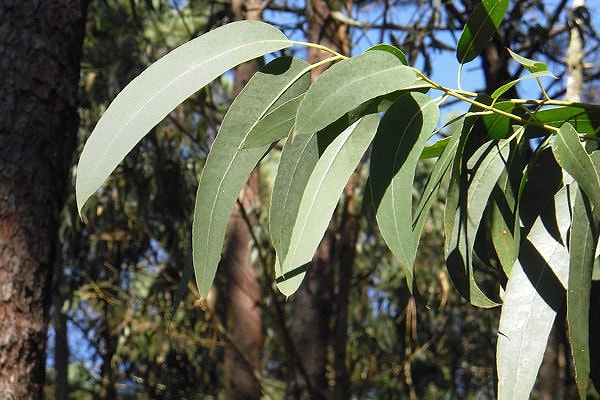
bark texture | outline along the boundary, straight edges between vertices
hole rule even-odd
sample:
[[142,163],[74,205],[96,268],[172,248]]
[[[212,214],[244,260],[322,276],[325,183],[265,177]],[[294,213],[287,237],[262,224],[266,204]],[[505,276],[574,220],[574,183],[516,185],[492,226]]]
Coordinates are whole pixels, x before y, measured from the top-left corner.
[[85,0],[5,0],[0,5],[0,137],[0,397],[7,399],[41,398],[43,393],[48,312],[51,301],[50,285],[57,244],[58,217],[66,189],[67,178],[78,125],[76,109],[80,58],[83,35]]

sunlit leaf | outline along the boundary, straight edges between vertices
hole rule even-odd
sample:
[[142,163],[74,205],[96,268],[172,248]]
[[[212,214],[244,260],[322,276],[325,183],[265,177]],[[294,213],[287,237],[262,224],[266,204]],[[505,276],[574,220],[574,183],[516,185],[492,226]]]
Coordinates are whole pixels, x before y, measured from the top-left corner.
[[[551,126],[559,128],[564,124],[568,122],[580,133],[594,133],[600,126],[600,107],[591,105],[588,109],[580,106],[566,106],[564,107],[557,107],[544,109],[533,114],[533,119],[538,122]],[[547,135],[548,131],[544,130],[539,133],[542,135]],[[533,127],[527,128],[531,131],[537,128]],[[534,133],[529,136],[535,136]]]
[[[519,257],[513,268],[506,287],[500,320],[497,346],[498,400],[524,400],[529,399],[546,348],[547,340],[557,312],[563,304],[569,271],[569,254],[564,242],[571,222],[568,190],[566,186],[557,193],[551,204],[536,221],[527,237],[522,243]],[[548,231],[548,227],[555,227],[558,232]]]
[[249,148],[258,147],[270,144],[286,137],[290,134],[295,122],[297,109],[305,94],[302,94],[287,101],[271,111],[257,123],[248,135],[242,146],[244,148]]
[[439,109],[433,99],[421,93],[405,93],[388,110],[382,120],[373,144],[370,166],[370,179],[371,197],[376,209],[377,222],[382,236],[404,269],[409,287],[412,291],[413,267],[417,244],[413,236],[412,223],[412,188],[416,166],[420,156],[439,119]]
[[112,102],[94,129],[83,150],[79,161],[76,184],[77,207],[80,213],[85,202],[100,186],[126,155],[145,134],[179,104],[194,93],[228,70],[243,62],[286,47],[292,44],[279,30],[267,24],[259,22],[243,21],[225,25],[195,39],[175,49],[153,64],[127,85]]
[[[295,80],[297,73],[305,69],[306,63],[298,58],[282,57],[274,60],[254,75],[234,101],[226,114],[203,169],[196,197],[192,234],[194,266],[199,293],[206,296],[211,285],[221,254],[222,245],[228,220],[240,191],[254,167],[269,148],[269,145],[250,149],[240,149],[248,134],[272,106],[276,107],[304,92],[310,83],[309,77],[299,80]],[[288,85],[293,81],[292,87]]]
[[373,46],[368,49],[368,51],[376,50],[381,51],[385,51],[390,53],[396,56],[404,65],[408,65],[408,61],[405,54],[399,49],[396,47],[389,44],[381,43],[383,44],[378,44]]
[[[284,295],[289,296],[295,292],[301,283],[305,266],[312,258],[325,232],[344,187],[369,146],[379,123],[379,114],[370,114],[362,118],[336,137],[323,152],[316,164],[305,187],[294,224],[285,228],[292,230],[290,245],[285,258],[279,258],[280,266],[276,266],[276,282],[279,289]],[[301,273],[296,273],[299,268]]]
[[299,107],[294,135],[313,134],[320,130],[368,100],[408,87],[416,82],[416,75],[410,68],[404,65],[395,55],[385,51],[367,51],[355,57],[340,62],[332,66],[319,77],[307,92]]
[[508,8],[509,0],[483,0],[476,4],[467,21],[458,43],[457,48],[457,59],[462,64],[470,62],[477,57],[488,43],[500,25]]
[[527,68],[531,72],[535,73],[538,72],[547,71],[547,64],[543,62],[532,60],[522,56],[514,52],[509,49],[507,49],[511,57],[520,64]]
[[551,77],[557,79],[550,71],[544,70],[539,71],[531,73],[509,82],[503,85],[494,91],[490,96],[494,99],[500,98],[504,93],[517,84],[525,80],[532,79],[536,79],[542,77]]
[[579,186],[586,194],[589,198],[592,204],[592,209],[595,215],[600,215],[600,179],[592,161],[579,139],[578,133],[571,125],[567,123],[560,128],[553,143],[552,149],[555,157],[559,165],[564,169],[577,181]]
[[[317,135],[302,135],[286,141],[284,145],[272,193],[269,216],[269,228],[272,242],[278,258],[285,259],[290,243],[292,232],[292,228],[295,222],[304,189],[319,158],[319,148]],[[278,262],[276,268],[280,267]]]

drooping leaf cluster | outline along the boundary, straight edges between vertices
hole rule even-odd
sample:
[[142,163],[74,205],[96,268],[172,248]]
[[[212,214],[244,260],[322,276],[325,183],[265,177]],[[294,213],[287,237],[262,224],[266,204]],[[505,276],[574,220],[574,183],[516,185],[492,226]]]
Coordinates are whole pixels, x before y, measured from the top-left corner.
[[[192,235],[194,267],[199,293],[207,295],[220,258],[227,221],[240,190],[252,170],[279,141],[284,142],[270,206],[270,236],[277,255],[274,280],[287,297],[296,291],[333,214],[343,187],[358,164],[369,157],[369,179],[364,200],[372,202],[381,235],[403,269],[409,288],[414,291],[414,268],[419,242],[433,201],[441,189],[446,192],[444,224],[446,269],[460,295],[481,308],[502,305],[497,350],[498,398],[527,398],[531,392],[553,321],[565,304],[578,388],[584,398],[590,379],[599,386],[599,371],[594,369],[598,355],[589,349],[589,316],[593,269],[597,251],[600,198],[600,183],[596,147],[599,109],[593,105],[567,103],[549,99],[535,100],[502,98],[517,81],[507,83],[489,97],[441,86],[407,64],[399,49],[378,45],[350,59],[330,50],[332,66],[312,84],[308,74],[314,66],[294,57],[277,57],[254,76],[228,109],[202,172],[197,194]],[[84,148],[78,167],[77,200],[79,210],[147,131],[186,98],[239,63],[298,44],[267,23],[239,22],[223,26],[181,46],[152,65],[123,90],[107,110]],[[460,38],[456,56],[461,64],[471,61],[485,47],[504,17],[509,1],[482,1],[473,11]],[[469,111],[440,128],[438,102],[449,96],[470,104]],[[424,158],[436,160],[415,206],[413,198],[413,183],[418,161]],[[513,54],[515,60],[532,72],[526,79],[549,75],[544,64]],[[479,264],[485,264],[499,286],[485,288],[477,274]],[[440,100],[431,96],[437,91],[442,93]]]

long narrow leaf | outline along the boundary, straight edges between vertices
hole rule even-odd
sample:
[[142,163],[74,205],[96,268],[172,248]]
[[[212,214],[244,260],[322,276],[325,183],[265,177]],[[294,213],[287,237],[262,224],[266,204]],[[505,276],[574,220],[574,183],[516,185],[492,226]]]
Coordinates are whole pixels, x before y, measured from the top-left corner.
[[586,194],[589,198],[593,206],[592,210],[596,215],[600,215],[600,179],[592,161],[579,140],[578,132],[569,124],[565,123],[559,130],[552,147],[553,152],[558,163],[564,169],[577,181],[579,186]]
[[[586,397],[590,371],[590,318],[591,288],[594,264],[598,245],[599,233],[598,220],[594,217],[589,200],[580,188],[576,193],[573,209],[572,225],[569,238],[569,247],[570,265],[567,296],[567,318],[569,329],[569,340],[573,356],[576,382],[581,399]],[[590,155],[595,168],[600,167],[600,153],[596,152]]]
[[[270,108],[297,96],[305,91],[310,83],[308,75],[303,79],[295,80],[298,73],[306,68],[306,62],[296,58],[283,57],[274,60],[253,76],[246,86],[233,102],[226,115],[212,147],[203,170],[196,197],[192,234],[194,266],[199,293],[206,296],[210,287],[219,261],[227,223],[238,194],[255,166],[269,148],[269,145],[250,149],[240,149],[248,134]],[[287,88],[293,80],[292,86]]]
[[175,49],[153,64],[127,85],[112,102],[94,129],[83,150],[78,166],[76,185],[77,206],[80,213],[85,202],[101,185],[126,155],[145,134],[179,104],[191,95],[228,70],[243,62],[283,48],[292,45],[282,32],[267,24],[259,22],[243,21],[226,25],[197,38]]
[[371,197],[376,209],[376,216],[380,232],[386,243],[403,267],[410,290],[412,290],[414,262],[417,244],[413,234],[412,199],[412,189],[415,171],[419,158],[439,119],[439,109],[434,100],[424,94],[415,92],[402,95],[388,110],[382,120],[373,144],[370,166],[370,179]]
[[[504,168],[508,150],[507,141],[491,142],[484,144],[476,151],[462,168],[458,180],[462,183],[459,185],[456,221],[451,232],[446,261],[448,270],[459,292],[473,304],[483,307],[492,307],[498,304],[490,299],[479,289],[474,277],[473,260],[473,251],[476,237],[481,221],[494,187]],[[451,213],[453,210],[445,210]]]
[[[292,234],[292,228],[295,222],[304,189],[319,158],[319,148],[317,135],[302,135],[286,141],[282,153],[273,189],[269,214],[269,228],[273,245],[277,255],[278,259],[285,259],[289,247]],[[277,272],[281,273],[279,262],[276,264]]]
[[[498,393],[499,400],[524,400],[529,399],[544,353],[551,328],[557,312],[564,300],[569,271],[569,254],[563,240],[566,236],[571,222],[568,189],[564,187],[556,195],[553,202],[535,222],[527,237],[522,244],[518,260],[513,267],[506,289],[500,320],[497,347]],[[559,233],[549,232],[547,226],[557,227]]]
[[311,260],[325,232],[339,199],[340,195],[350,176],[360,161],[369,146],[376,131],[379,120],[379,114],[370,114],[362,118],[339,135],[333,141],[324,151],[312,172],[303,194],[296,219],[292,229],[289,249],[284,259],[279,259],[281,270],[277,272],[276,280],[279,290],[287,296],[294,294],[301,282],[305,272],[295,273],[296,269],[301,268]]

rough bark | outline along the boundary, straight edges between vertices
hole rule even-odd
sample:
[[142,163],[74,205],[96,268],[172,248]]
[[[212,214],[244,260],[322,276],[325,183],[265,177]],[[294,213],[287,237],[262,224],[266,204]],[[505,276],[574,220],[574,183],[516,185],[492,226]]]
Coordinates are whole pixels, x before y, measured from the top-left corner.
[[83,32],[85,0],[30,1],[6,0],[0,4],[0,130],[0,397],[17,399],[41,398],[45,377],[45,357],[49,307],[51,303],[50,283],[56,251],[58,217],[66,189],[67,173],[73,151],[78,123],[76,110],[79,65]]
[[62,257],[58,257],[59,259],[55,262],[52,300],[54,309],[53,318],[53,325],[55,334],[54,339],[54,362],[55,380],[54,384],[55,392],[55,400],[68,400],[69,395],[68,378],[69,353],[68,340],[67,316],[62,310],[68,288],[64,283],[65,280],[62,259]]
[[[226,399],[261,399],[261,387],[258,379],[260,375],[260,363],[263,343],[262,330],[262,319],[260,305],[262,291],[259,283],[255,263],[251,260],[249,251],[252,245],[252,239],[248,224],[258,224],[255,216],[250,212],[259,202],[259,188],[258,171],[255,170],[242,190],[227,229],[227,245],[220,267],[224,274],[226,285],[224,292],[227,304],[227,328],[230,333],[231,343],[225,348],[224,363]],[[234,20],[263,20],[259,0],[235,0],[230,3]],[[251,77],[261,66],[262,60],[254,60],[236,67],[232,97],[237,96]]]

